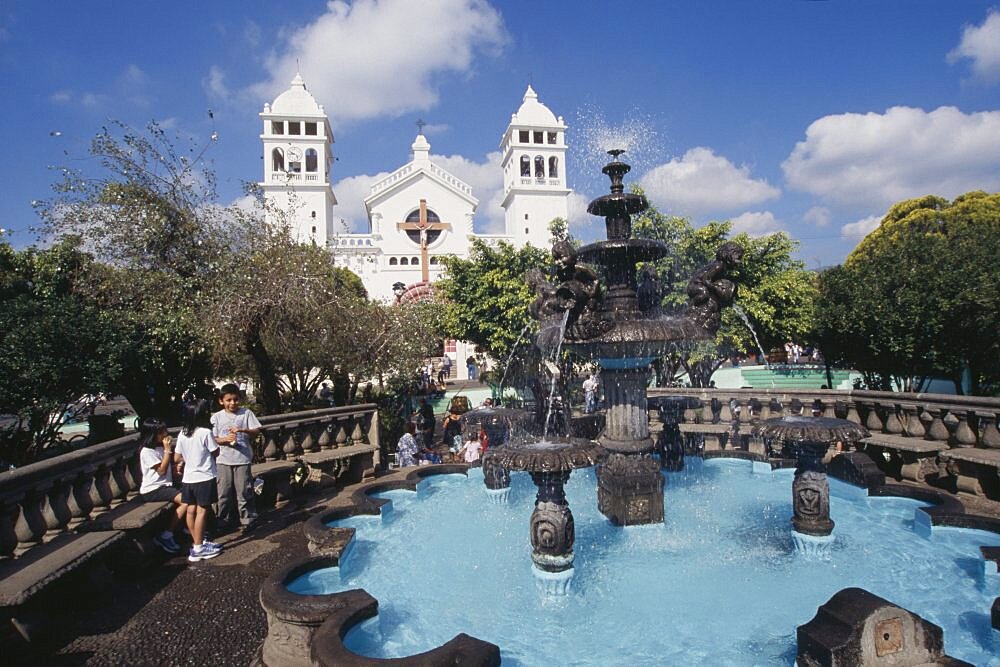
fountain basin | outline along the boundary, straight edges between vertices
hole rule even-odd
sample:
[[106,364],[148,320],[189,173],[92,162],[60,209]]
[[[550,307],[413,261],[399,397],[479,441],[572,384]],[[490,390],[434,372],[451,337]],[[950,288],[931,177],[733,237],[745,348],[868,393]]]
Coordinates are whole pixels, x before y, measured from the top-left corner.
[[[586,662],[594,664],[794,664],[795,630],[837,591],[850,586],[861,586],[942,626],[948,654],[978,664],[991,664],[989,610],[1000,580],[970,573],[981,560],[980,545],[1000,545],[1000,534],[936,527],[926,539],[912,527],[915,511],[926,503],[906,499],[865,496],[854,487],[830,480],[837,531],[828,560],[800,557],[789,531],[791,469],[753,474],[750,461],[689,459],[685,471],[667,474],[666,503],[672,508],[666,523],[617,529],[595,510],[593,472],[579,470],[565,486],[568,499],[575,509],[578,539],[575,553],[577,574],[568,595],[555,600],[539,595],[533,573],[525,566],[524,519],[533,502],[534,488],[526,475],[513,475],[509,505],[490,505],[482,495],[480,471],[471,469],[468,480],[455,476],[432,479],[433,491],[422,498],[402,489],[381,494],[394,502],[396,519],[384,526],[378,518],[352,519],[359,541],[353,573],[339,584],[342,591],[362,586],[383,602],[379,617],[353,629],[343,640],[353,652],[374,657],[396,657],[418,653],[463,631],[498,645],[505,664],[535,665]],[[656,632],[636,618],[670,620],[670,632]]]

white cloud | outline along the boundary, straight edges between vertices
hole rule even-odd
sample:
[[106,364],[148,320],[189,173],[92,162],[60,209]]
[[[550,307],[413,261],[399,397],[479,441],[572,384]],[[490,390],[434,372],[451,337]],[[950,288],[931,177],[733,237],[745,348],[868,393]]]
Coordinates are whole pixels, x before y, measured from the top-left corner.
[[859,220],[855,222],[846,224],[841,229],[841,236],[844,238],[854,238],[859,240],[874,230],[879,227],[883,216],[878,215],[874,215]]
[[694,217],[710,213],[718,213],[740,209],[778,197],[781,191],[761,179],[753,179],[750,175],[750,168],[745,165],[738,167],[725,158],[717,155],[710,148],[697,147],[687,151],[684,156],[653,168],[640,179],[640,183],[645,190],[648,198],[661,210]]
[[975,78],[987,83],[995,83],[1000,82],[1000,10],[991,8],[982,24],[978,26],[966,25],[963,30],[961,41],[947,56],[947,62],[952,63],[965,58],[971,59],[971,67]]
[[333,184],[333,189],[338,202],[334,210],[334,218],[343,218],[351,230],[356,233],[365,233],[369,231],[368,220],[363,201],[370,193],[371,185],[389,174],[389,172],[381,172],[374,175],[358,175],[345,178]]
[[225,75],[222,69],[215,65],[212,65],[207,76],[202,81],[202,86],[206,93],[209,97],[218,100],[225,100],[229,99],[231,92],[225,82]]
[[331,123],[347,120],[399,115],[406,112],[431,108],[438,102],[437,82],[442,73],[470,74],[477,53],[495,51],[506,43],[507,37],[500,14],[484,0],[427,0],[418,3],[407,0],[356,0],[351,4],[337,0],[328,3],[326,12],[308,25],[289,32],[280,50],[271,54],[264,63],[270,77],[251,86],[247,91],[261,102],[270,100],[286,89],[297,71],[301,72],[310,90],[331,116]]
[[803,220],[807,223],[812,224],[818,227],[825,227],[829,225],[832,220],[832,212],[827,208],[819,206],[814,206],[806,211],[803,215]]
[[49,96],[50,101],[56,104],[67,104],[71,102],[73,98],[73,95],[71,91],[61,90],[53,93]]
[[805,140],[798,143],[782,166],[789,185],[836,202],[857,207],[882,207],[899,200],[929,194],[951,197],[973,189],[997,190],[1000,186],[1000,110],[966,114],[954,107],[943,106],[931,112],[909,107],[892,107],[884,113],[849,113],[826,116],[815,121],[807,128]]
[[746,233],[753,237],[764,236],[784,229],[781,224],[770,211],[764,211],[762,212],[746,212],[734,217],[730,218],[733,234]]

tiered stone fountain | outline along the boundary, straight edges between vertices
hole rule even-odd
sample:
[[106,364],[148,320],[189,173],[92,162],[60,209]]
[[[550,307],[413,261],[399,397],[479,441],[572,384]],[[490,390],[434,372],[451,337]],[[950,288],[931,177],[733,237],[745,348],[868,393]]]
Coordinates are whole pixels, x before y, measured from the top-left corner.
[[[649,208],[644,196],[625,192],[622,180],[631,167],[618,159],[623,151],[612,150],[612,161],[601,170],[611,179],[611,193],[591,201],[587,212],[605,217],[608,240],[593,243],[576,250],[567,242],[556,243],[551,252],[557,265],[557,284],[536,280],[537,297],[530,311],[541,322],[538,344],[543,350],[556,349],[562,338],[564,347],[580,357],[598,362],[607,403],[606,426],[598,441],[610,453],[606,462],[598,468],[600,511],[616,524],[627,525],[663,521],[663,480],[658,463],[653,459],[654,444],[648,426],[646,389],[651,361],[668,352],[676,342],[712,338],[721,324],[721,309],[732,302],[737,285],[724,276],[742,259],[742,247],[730,241],[719,249],[716,260],[696,271],[687,288],[690,302],[684,314],[665,316],[660,309],[661,294],[652,271],[645,271],[639,280],[636,263],[656,261],[667,256],[670,249],[662,241],[632,238],[631,215]],[[602,267],[603,285],[596,271],[582,262]]]

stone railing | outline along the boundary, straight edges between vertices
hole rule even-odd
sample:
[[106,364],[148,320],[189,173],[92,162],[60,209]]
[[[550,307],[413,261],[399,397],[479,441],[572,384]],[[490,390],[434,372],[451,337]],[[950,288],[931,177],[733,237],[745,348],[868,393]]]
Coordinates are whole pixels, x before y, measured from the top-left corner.
[[886,473],[896,478],[922,482],[929,473],[938,473],[940,479],[951,477],[957,489],[1000,500],[1000,432],[997,425],[1000,418],[1000,399],[936,394],[911,394],[860,390],[714,389],[649,389],[650,417],[658,422],[656,397],[687,396],[698,399],[698,406],[685,409],[678,419],[681,431],[707,432],[717,430],[748,435],[752,424],[760,420],[787,415],[806,415],[844,418],[865,425],[872,435],[859,444]]
[[[0,559],[20,556],[33,547],[50,541],[61,534],[72,532],[86,522],[116,507],[137,495],[142,476],[138,460],[138,435],[127,436],[42,461],[0,474]],[[379,441],[377,407],[373,404],[360,405],[279,415],[260,418],[264,429],[255,448],[255,459],[264,463],[310,457],[346,459],[368,457],[364,467],[378,464]]]

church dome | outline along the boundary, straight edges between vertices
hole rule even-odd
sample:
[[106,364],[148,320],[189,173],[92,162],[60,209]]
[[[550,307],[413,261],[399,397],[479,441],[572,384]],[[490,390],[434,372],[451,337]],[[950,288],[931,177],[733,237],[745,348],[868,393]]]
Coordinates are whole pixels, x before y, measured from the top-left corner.
[[538,96],[529,84],[524,96],[522,104],[516,113],[513,115],[511,123],[518,125],[545,126],[557,126],[561,124],[550,110],[545,105],[538,101]]
[[291,84],[290,88],[279,95],[269,109],[271,113],[296,116],[316,116],[324,114],[323,109],[307,90],[301,75],[297,73]]

